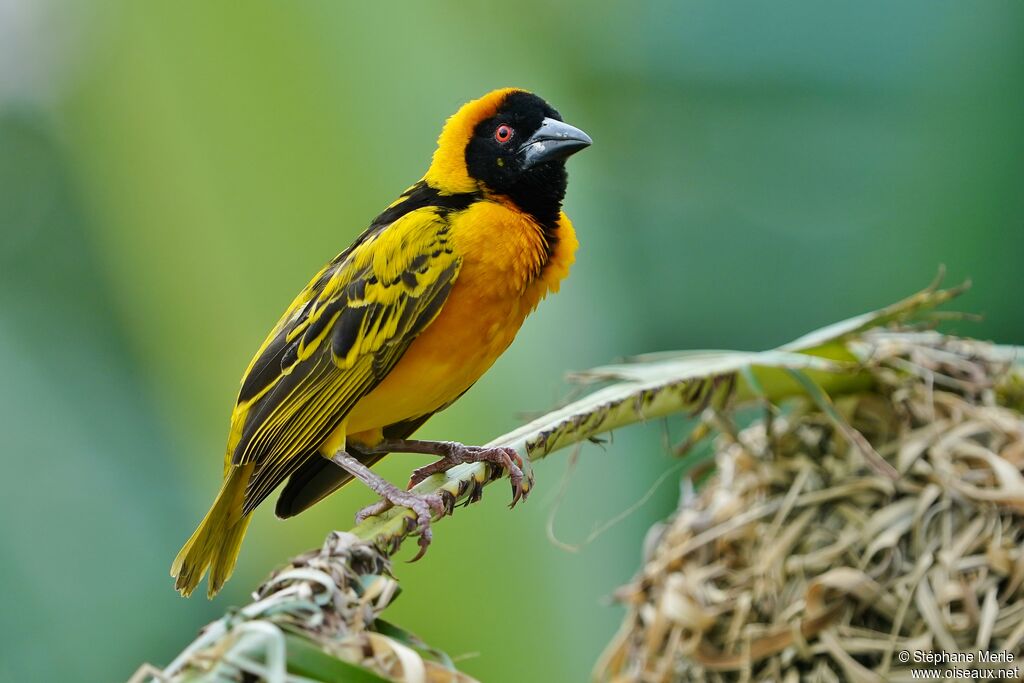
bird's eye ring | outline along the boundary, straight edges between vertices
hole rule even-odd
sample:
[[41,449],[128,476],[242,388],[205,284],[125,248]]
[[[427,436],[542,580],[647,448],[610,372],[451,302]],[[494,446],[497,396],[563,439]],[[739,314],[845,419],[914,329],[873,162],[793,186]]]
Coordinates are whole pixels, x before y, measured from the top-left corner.
[[507,143],[513,137],[513,130],[508,124],[501,124],[496,129],[494,134],[495,140],[501,143]]

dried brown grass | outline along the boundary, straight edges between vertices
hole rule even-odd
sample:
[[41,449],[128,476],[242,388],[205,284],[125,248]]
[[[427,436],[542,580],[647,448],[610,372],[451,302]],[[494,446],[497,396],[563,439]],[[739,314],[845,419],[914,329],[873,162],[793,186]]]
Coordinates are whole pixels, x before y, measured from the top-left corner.
[[[852,344],[870,368],[874,390],[840,399],[833,413],[809,400],[796,403],[787,413],[717,437],[715,476],[662,526],[653,530],[643,570],[617,596],[628,607],[624,624],[599,663],[594,677],[604,681],[910,681],[913,663],[901,663],[899,652],[1010,652],[1020,661],[1024,648],[1024,422],[1021,412],[1020,368],[1009,363],[1005,351],[991,345],[937,335],[872,332]],[[895,480],[868,465],[863,445],[850,438],[851,426],[899,473]]]

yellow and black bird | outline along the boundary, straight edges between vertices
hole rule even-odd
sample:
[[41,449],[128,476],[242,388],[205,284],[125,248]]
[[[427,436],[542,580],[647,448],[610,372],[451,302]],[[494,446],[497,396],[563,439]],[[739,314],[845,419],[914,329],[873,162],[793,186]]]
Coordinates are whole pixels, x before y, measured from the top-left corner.
[[303,511],[356,477],[383,498],[360,515],[397,505],[412,508],[419,521],[421,554],[430,540],[430,520],[445,506],[439,495],[420,495],[391,485],[368,468],[390,451],[436,454],[442,459],[413,472],[413,483],[462,462],[485,461],[503,466],[513,483],[513,505],[529,488],[514,450],[408,439],[429,417],[461,397],[509,346],[527,315],[568,274],[578,243],[570,221],[560,208],[567,188],[566,158],[592,143],[584,132],[563,122],[559,113],[538,96],[519,89],[501,89],[466,104],[446,122],[427,173],[375,219],[353,244],[327,264],[294,300],[263,343],[245,373],[231,419],[222,486],[209,511],[173,562],[171,573],[181,594],[190,595],[209,568],[208,596],[216,594],[232,573],[252,511],[287,479],[277,503],[276,514],[285,519]]

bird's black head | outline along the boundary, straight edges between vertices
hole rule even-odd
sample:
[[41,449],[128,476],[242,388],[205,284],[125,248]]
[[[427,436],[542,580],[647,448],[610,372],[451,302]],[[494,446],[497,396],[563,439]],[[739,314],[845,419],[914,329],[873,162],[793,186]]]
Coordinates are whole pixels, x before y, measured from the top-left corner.
[[493,114],[475,123],[465,149],[465,162],[467,173],[492,193],[507,196],[516,206],[530,214],[544,226],[552,226],[557,222],[567,184],[565,161],[569,156],[591,144],[591,139],[582,131],[563,122],[559,113],[539,97],[525,91],[513,90],[504,94]]

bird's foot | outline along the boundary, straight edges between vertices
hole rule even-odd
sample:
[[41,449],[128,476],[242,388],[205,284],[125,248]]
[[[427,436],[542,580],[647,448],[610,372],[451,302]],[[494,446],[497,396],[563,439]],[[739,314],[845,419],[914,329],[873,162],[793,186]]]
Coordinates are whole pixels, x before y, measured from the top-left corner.
[[419,532],[418,544],[419,552],[409,561],[416,561],[424,555],[432,540],[431,522],[435,516],[440,517],[450,512],[450,507],[442,492],[422,494],[402,489],[390,483],[376,491],[381,495],[381,500],[362,509],[356,515],[356,522],[359,523],[369,517],[377,515],[393,507],[406,507],[416,514],[415,526]]
[[440,491],[428,494],[423,494],[401,489],[379,476],[359,460],[343,450],[339,450],[330,458],[333,462],[381,496],[382,500],[361,510],[355,517],[358,524],[370,516],[378,514],[394,506],[406,507],[416,515],[415,526],[419,531],[419,551],[412,561],[418,560],[424,554],[432,539],[431,521],[435,516],[440,517],[450,512],[454,501],[449,494]]
[[519,501],[527,498],[533,483],[532,470],[528,475],[523,472],[524,461],[515,449],[506,447],[486,447],[468,446],[455,442],[435,442],[437,446],[437,454],[444,456],[439,460],[413,471],[409,484],[409,489],[435,474],[444,472],[457,465],[466,463],[483,462],[494,464],[502,468],[508,473],[511,483],[513,496],[510,507],[514,507]]

